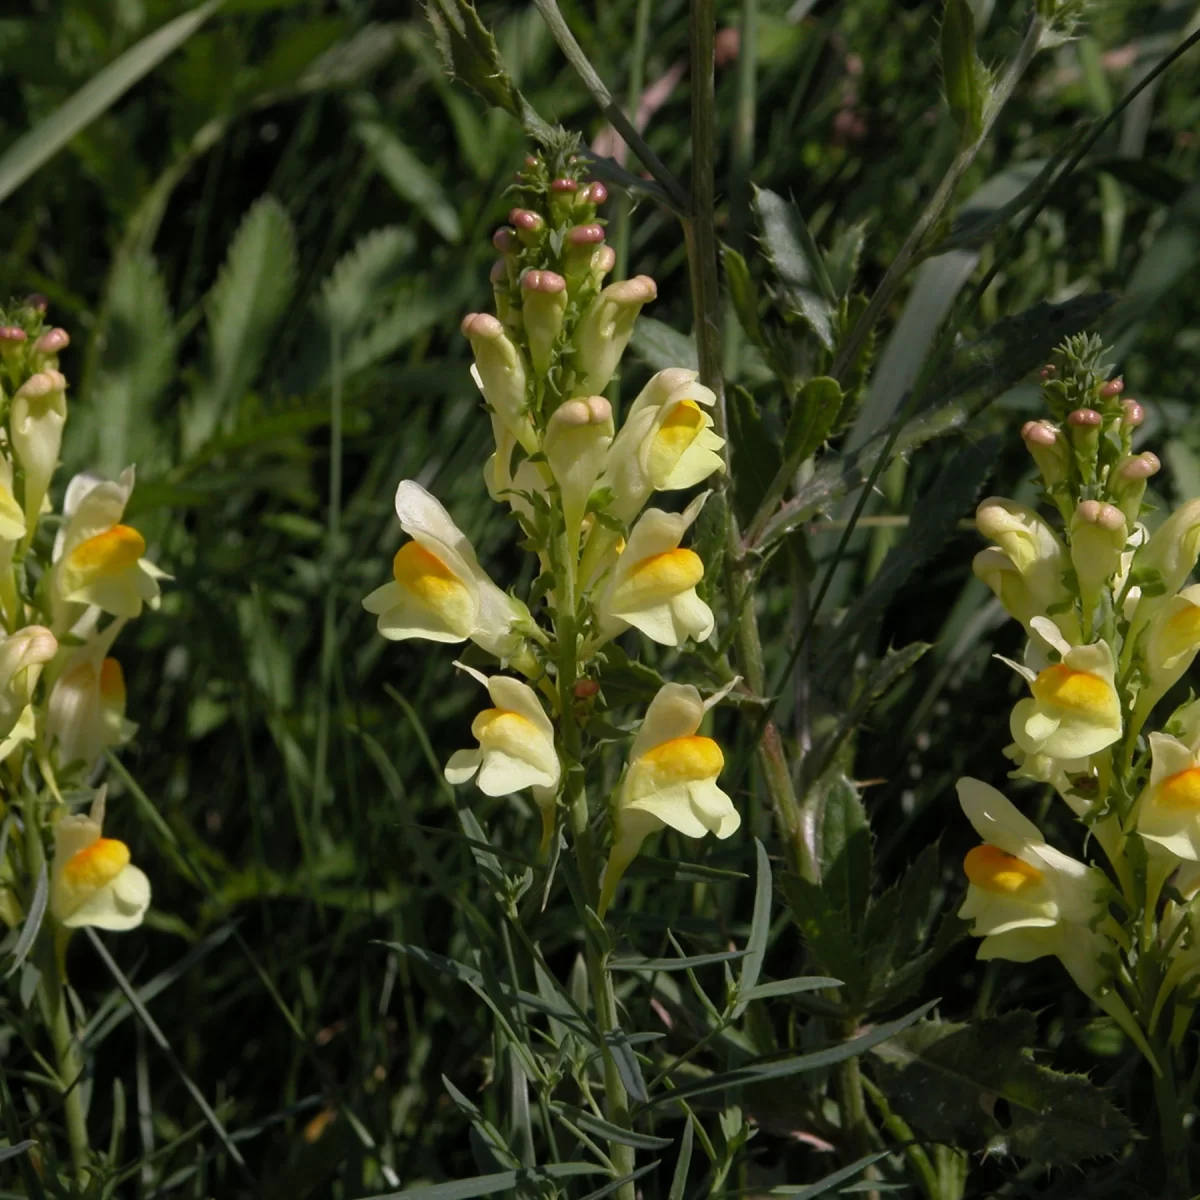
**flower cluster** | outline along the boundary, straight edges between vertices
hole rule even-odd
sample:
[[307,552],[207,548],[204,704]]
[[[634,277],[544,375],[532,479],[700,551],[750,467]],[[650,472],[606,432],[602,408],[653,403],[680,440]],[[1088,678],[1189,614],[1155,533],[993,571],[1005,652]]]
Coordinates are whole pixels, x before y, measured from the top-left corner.
[[1064,346],[1061,365],[1043,369],[1043,393],[1052,418],[1028,422],[1021,434],[1040,471],[1046,507],[1057,510],[1054,520],[1032,507],[999,498],[985,499],[977,513],[977,529],[994,544],[976,556],[973,569],[1029,635],[1022,662],[1007,662],[1029,686],[1010,714],[1012,776],[1049,783],[1104,851],[1113,876],[1048,847],[1039,830],[996,790],[973,778],[958,783],[961,806],[983,841],[964,861],[969,887],[962,913],[982,940],[979,957],[1025,961],[1045,955],[1058,956],[1077,983],[1116,1019],[1155,1062],[1147,1043],[1168,1001],[1185,1015],[1200,983],[1200,912],[1192,900],[1200,890],[1200,703],[1189,701],[1167,716],[1161,732],[1146,733],[1148,721],[1200,651],[1200,586],[1186,584],[1200,554],[1200,500],[1189,501],[1151,530],[1141,520],[1147,481],[1160,469],[1156,455],[1133,446],[1145,411],[1100,364],[1101,345],[1083,337]]
[[[116,482],[81,473],[67,484],[61,514],[52,511],[49,496],[68,414],[67,381],[59,369],[59,355],[70,343],[66,331],[45,326],[45,302],[36,298],[0,311],[0,616],[0,789],[6,809],[23,800],[22,840],[6,841],[7,853],[0,865],[0,917],[11,925],[20,923],[43,852],[42,830],[52,831],[53,853],[49,877],[49,913],[61,931],[87,925],[118,931],[140,925],[150,901],[148,878],[131,863],[127,845],[102,835],[105,804],[103,788],[96,792],[88,815],[73,814],[62,798],[65,787],[87,787],[106,751],[128,741],[135,728],[126,718],[125,683],[120,663],[111,653],[115,639],[127,621],[158,605],[162,572],[146,559],[144,537],[123,520],[135,480],[132,466]],[[30,790],[26,761],[35,763],[47,790],[45,797]]]
[[[363,600],[385,638],[474,643],[512,674],[488,674],[457,664],[487,690],[491,704],[471,724],[477,747],[453,754],[444,773],[454,785],[471,781],[488,796],[529,791],[543,818],[543,851],[555,835],[559,811],[573,804],[567,780],[582,760],[576,707],[594,702],[605,643],[631,629],[669,648],[711,636],[714,614],[698,593],[706,565],[684,542],[708,495],[700,494],[680,513],[645,506],[654,493],[691,489],[723,468],[723,441],[714,430],[714,395],[686,368],[660,370],[635,397],[619,426],[606,396],[643,306],[656,297],[656,284],[646,276],[604,284],[616,261],[597,211],[608,195],[603,183],[583,180],[579,161],[565,151],[527,160],[516,187],[520,202],[492,240],[500,255],[491,274],[496,312],[468,314],[460,325],[474,355],[473,375],[490,418],[496,448],[482,472],[491,499],[510,508],[541,568],[528,604],[499,587],[479,564],[475,551],[442,505],[414,480],[400,482],[394,503],[406,541],[393,558],[392,578]],[[667,684],[651,702],[611,809],[613,848],[598,901],[603,915],[623,872],[648,834],[667,825],[688,836],[729,836],[739,825],[738,813],[716,782],[724,761],[716,742],[698,732],[707,710],[726,693],[703,700],[695,687]]]

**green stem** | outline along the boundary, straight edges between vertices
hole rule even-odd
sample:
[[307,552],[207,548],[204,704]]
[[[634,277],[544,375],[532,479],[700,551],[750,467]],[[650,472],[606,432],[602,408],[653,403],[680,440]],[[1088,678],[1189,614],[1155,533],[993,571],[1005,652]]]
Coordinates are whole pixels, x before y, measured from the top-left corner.
[[[72,1164],[77,1183],[86,1184],[90,1150],[82,1093],[78,1085],[83,1072],[83,1061],[80,1046],[72,1030],[65,986],[65,944],[58,943],[58,926],[52,917],[47,917],[38,936],[40,969],[39,1002],[43,1018],[52,1041],[58,1074],[63,1088],[63,1111]],[[40,803],[36,793],[26,791],[23,806],[27,866],[30,880],[37,880],[47,866],[42,842]]]
[[[599,864],[589,819],[583,760],[582,734],[574,713],[574,685],[578,676],[577,563],[570,553],[566,529],[558,529],[552,542],[551,553],[555,575],[559,721],[565,760],[565,800],[583,892],[584,904],[594,913],[599,899]],[[583,914],[586,949],[585,959],[598,1027],[603,1038],[618,1028],[616,1000],[604,953],[589,919],[590,913]],[[606,1119],[621,1128],[630,1128],[628,1097],[609,1044],[602,1042],[601,1049],[604,1073]],[[613,1140],[610,1144],[610,1155],[619,1176],[631,1174],[635,1169],[634,1148]],[[636,1200],[632,1181],[616,1191],[617,1200]]]
[[[836,1081],[841,1119],[849,1160],[857,1160],[871,1153],[872,1147],[872,1127],[866,1108],[862,1073],[859,1058],[855,1056],[843,1061],[837,1068]],[[858,1021],[852,1020],[845,1023],[843,1033],[844,1037],[851,1038],[857,1033]],[[880,1200],[880,1193],[870,1189],[866,1194],[868,1200]],[[878,1177],[869,1167],[866,1178]]]
[[1154,1093],[1168,1190],[1162,1200],[1187,1200],[1191,1193],[1187,1155],[1188,1139],[1183,1123],[1183,1116],[1176,1093],[1173,1057],[1166,1045],[1160,1044],[1156,1049],[1163,1070],[1154,1076]]

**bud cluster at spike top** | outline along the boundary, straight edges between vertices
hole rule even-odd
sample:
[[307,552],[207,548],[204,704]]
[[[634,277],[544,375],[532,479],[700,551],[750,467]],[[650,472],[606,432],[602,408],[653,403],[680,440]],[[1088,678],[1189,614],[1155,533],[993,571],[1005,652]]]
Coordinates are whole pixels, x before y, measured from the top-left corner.
[[1103,346],[1096,338],[1071,338],[1040,374],[1049,418],[1027,422],[1020,433],[1039,471],[1046,505],[1039,509],[994,496],[979,505],[976,527],[993,544],[977,554],[972,568],[1029,635],[1021,662],[1004,661],[1024,679],[1028,691],[1011,712],[1010,777],[1049,784],[1103,852],[1107,867],[1085,864],[1047,845],[1040,831],[998,790],[976,779],[959,780],[959,802],[983,842],[965,859],[968,893],[962,912],[982,941],[978,956],[1021,961],[1056,955],[1082,989],[1113,1017],[1159,1068],[1150,1046],[1181,1038],[1200,993],[1200,702],[1189,697],[1172,710],[1163,703],[1200,652],[1200,585],[1188,584],[1200,553],[1200,497],[1169,514],[1152,513],[1144,503],[1147,481],[1159,471],[1159,458],[1135,444],[1146,412],[1102,363]]
[[[69,333],[47,322],[47,300],[36,295],[0,308],[0,410],[8,435],[0,440],[0,764],[0,795],[5,806],[24,806],[25,837],[39,837],[51,848],[49,913],[60,934],[83,925],[120,931],[139,926],[150,903],[150,884],[122,841],[102,836],[106,792],[88,788],[106,752],[128,742],[137,728],[127,719],[124,675],[112,647],[125,624],[159,603],[162,572],[145,557],[146,541],[123,517],[135,482],[132,465],[115,481],[84,473],[66,483],[60,513],[53,513],[54,479],[69,411],[67,382],[59,357],[70,345]],[[0,865],[0,919],[12,927],[22,922],[33,893],[26,854],[16,838],[7,841]],[[72,811],[62,798],[67,790],[91,794],[88,816]],[[42,791],[29,794],[31,771],[41,775]],[[51,515],[54,534],[42,523]]]
[[[460,325],[475,357],[472,372],[491,422],[496,449],[482,469],[489,496],[512,511],[541,567],[531,605],[505,590],[480,566],[473,547],[438,501],[413,480],[400,482],[394,504],[407,540],[396,553],[390,579],[363,600],[383,637],[460,643],[468,640],[529,681],[462,668],[487,690],[491,703],[471,724],[478,748],[457,752],[445,768],[453,784],[472,782],[489,796],[528,790],[541,815],[543,851],[555,835],[572,762],[562,729],[586,695],[586,712],[603,700],[594,676],[605,643],[631,630],[671,648],[711,637],[714,613],[697,592],[706,564],[685,544],[709,493],[696,495],[681,513],[646,507],[653,494],[694,488],[724,468],[723,441],[713,429],[714,394],[684,367],[661,370],[640,390],[620,421],[605,393],[618,368],[642,308],[657,296],[656,284],[646,276],[606,283],[616,261],[600,215],[608,191],[569,150],[528,160],[517,178],[509,220],[492,238],[500,257],[491,272],[495,311],[468,314]],[[728,796],[716,785],[724,760],[716,742],[696,735],[704,715],[729,689],[704,700],[695,687],[668,684],[654,697],[634,745],[625,784],[610,803],[612,851],[599,898],[601,915],[646,836],[667,825],[689,836],[729,836],[741,821]]]

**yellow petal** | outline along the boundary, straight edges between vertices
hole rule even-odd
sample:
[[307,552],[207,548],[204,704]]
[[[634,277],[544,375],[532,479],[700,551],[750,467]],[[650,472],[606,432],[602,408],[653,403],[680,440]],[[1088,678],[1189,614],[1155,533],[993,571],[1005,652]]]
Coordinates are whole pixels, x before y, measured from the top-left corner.
[[1155,804],[1174,809],[1195,811],[1200,809],[1200,768],[1194,767],[1169,776],[1161,781],[1155,792]]
[[99,690],[102,697],[107,703],[124,708],[126,701],[126,691],[123,671],[117,659],[109,657],[103,660],[100,671],[99,680]]
[[393,575],[398,585],[425,607],[441,615],[450,628],[469,631],[474,626],[475,610],[472,594],[466,585],[444,561],[416,541],[410,541],[399,550],[393,559]]
[[82,542],[67,557],[66,567],[69,577],[68,592],[74,591],[98,578],[115,575],[136,565],[145,553],[146,545],[144,538],[137,530],[125,525],[119,524]]
[[1064,664],[1057,664],[1042,671],[1031,686],[1032,693],[1039,702],[1080,713],[1106,716],[1112,706],[1113,690],[1106,681],[1091,673],[1072,669]]
[[611,608],[618,613],[655,605],[692,589],[704,576],[704,564],[698,555],[690,549],[678,548],[652,555],[635,563],[614,591]]
[[1041,883],[1042,873],[1022,860],[1005,852],[997,847],[986,843],[970,850],[964,860],[964,870],[970,883],[988,892],[1011,895],[1017,894]]
[[1181,654],[1193,651],[1200,642],[1200,606],[1189,604],[1176,612],[1165,621],[1154,642],[1154,649],[1162,660],[1170,660]]
[[705,417],[699,406],[693,400],[683,400],[673,406],[667,414],[652,439],[646,463],[647,473],[653,481],[665,480],[683,455],[705,427]]
[[659,744],[636,760],[633,770],[636,774],[636,794],[644,795],[679,784],[697,782],[714,778],[720,773],[724,764],[723,754],[715,741],[707,737],[694,735],[673,739]]
[[540,746],[545,736],[529,719],[518,712],[496,708],[482,710],[475,718],[471,727],[472,733],[485,749],[497,749],[514,757],[528,759],[532,746]]
[[63,865],[63,877],[70,886],[82,890],[93,891],[105,886],[117,877],[130,863],[131,855],[127,846],[118,839],[100,838],[75,854]]

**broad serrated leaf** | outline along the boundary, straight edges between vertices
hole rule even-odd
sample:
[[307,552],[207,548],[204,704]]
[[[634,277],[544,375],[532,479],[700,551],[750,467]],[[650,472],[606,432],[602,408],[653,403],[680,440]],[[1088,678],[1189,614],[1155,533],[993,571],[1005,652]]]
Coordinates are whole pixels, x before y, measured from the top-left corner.
[[857,276],[859,264],[867,233],[867,222],[861,221],[850,225],[835,237],[825,258],[832,288],[836,297],[845,298],[850,292]]
[[799,465],[815,454],[830,433],[841,412],[844,396],[836,380],[828,377],[814,377],[805,383],[795,400],[784,439],[784,455],[787,461]]
[[271,339],[292,298],[296,280],[296,252],[294,227],[284,207],[272,196],[264,196],[249,210],[235,235],[217,281],[206,300],[208,339],[208,369],[184,413],[181,444],[187,457],[217,430],[229,411],[254,384],[271,343]]
[[494,38],[481,21],[474,5],[466,0],[427,0],[425,10],[443,57],[445,69],[475,91],[491,105],[502,108],[519,118],[522,114],[516,90],[506,70]]
[[405,278],[409,270],[409,260],[416,245],[416,237],[410,228],[388,225],[366,234],[334,266],[321,288],[323,311],[333,328],[345,335],[367,319],[377,305],[392,294]]
[[98,342],[96,375],[87,406],[80,412],[77,432],[75,419],[67,427],[79,442],[73,443],[68,457],[80,460],[85,449],[92,461],[88,464],[112,479],[133,462],[142,470],[153,471],[171,466],[157,421],[159,402],[171,380],[175,363],[176,337],[165,284],[157,263],[150,255],[136,252],[119,257],[110,276],[103,313],[103,335]]
[[945,91],[951,113],[966,143],[975,142],[981,131],[986,85],[986,76],[975,50],[975,17],[967,0],[946,0],[941,31],[941,59]]
[[346,102],[353,119],[354,133],[367,150],[380,173],[399,196],[413,206],[416,210],[443,239],[452,244],[460,241],[462,232],[458,211],[433,173],[388,124],[377,101],[364,91],[349,96]]
[[872,882],[872,836],[866,812],[855,784],[839,772],[832,772],[815,786],[813,799],[820,798],[815,808],[821,815],[819,855],[823,888],[831,904],[848,914],[851,927],[857,929],[865,916]]
[[812,330],[826,350],[833,350],[832,316],[836,301],[836,296],[822,257],[797,206],[767,189],[756,189],[754,202],[760,226],[763,247],[779,280],[787,308]]
[[841,979],[847,1002],[852,1005],[865,996],[867,988],[864,960],[847,910],[838,907],[822,886],[793,875],[783,877],[782,887],[790,911],[817,966],[831,977]]
[[[897,1114],[931,1138],[971,1150],[982,1150],[996,1137],[1004,1137],[1011,1153],[1052,1165],[1071,1165],[1089,1157],[1110,1156],[1119,1152],[1132,1136],[1132,1125],[1103,1092],[1083,1077],[1059,1074],[1036,1063],[1031,1056],[1037,1027],[1032,1014],[1019,1011],[967,1025],[930,1021],[912,1028],[875,1048],[876,1076]],[[1007,1129],[995,1117],[996,1101],[1005,1100],[1009,1106]]]
[[733,496],[735,508],[741,522],[748,522],[757,510],[782,463],[780,446],[767,431],[753,396],[742,387],[735,387],[726,396],[735,485]]

